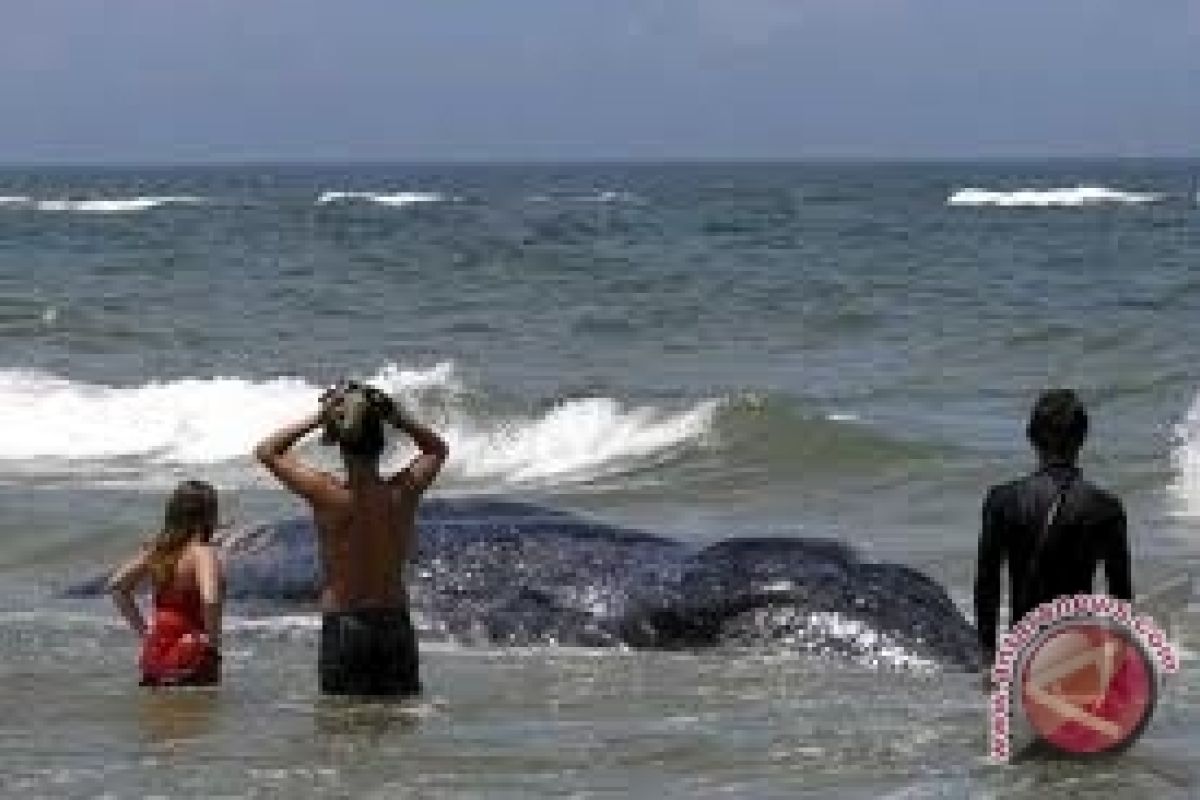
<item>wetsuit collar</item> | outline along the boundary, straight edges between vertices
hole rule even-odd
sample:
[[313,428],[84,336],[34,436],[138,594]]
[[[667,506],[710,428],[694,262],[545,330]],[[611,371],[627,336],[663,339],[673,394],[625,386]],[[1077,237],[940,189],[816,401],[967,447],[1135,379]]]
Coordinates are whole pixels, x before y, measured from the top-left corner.
[[1049,460],[1042,460],[1039,464],[1038,473],[1049,472],[1067,472],[1076,473],[1080,472],[1080,468],[1076,462],[1062,459],[1051,459]]
[[1064,461],[1050,461],[1042,463],[1035,474],[1048,476],[1056,485],[1064,486],[1077,480],[1082,472],[1076,463]]

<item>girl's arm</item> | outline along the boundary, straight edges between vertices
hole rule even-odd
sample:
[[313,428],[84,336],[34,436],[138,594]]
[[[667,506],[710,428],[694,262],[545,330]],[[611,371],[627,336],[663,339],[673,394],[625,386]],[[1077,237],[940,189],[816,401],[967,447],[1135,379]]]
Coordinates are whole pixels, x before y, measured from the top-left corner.
[[217,548],[210,545],[202,545],[196,549],[196,571],[200,594],[202,598],[205,632],[211,645],[219,651],[221,640],[223,595],[224,587],[221,572],[221,566],[217,553]]
[[135,556],[116,570],[108,580],[108,587],[116,607],[133,631],[140,637],[147,635],[147,626],[136,600],[134,593],[137,587],[149,574],[149,549],[145,548]]

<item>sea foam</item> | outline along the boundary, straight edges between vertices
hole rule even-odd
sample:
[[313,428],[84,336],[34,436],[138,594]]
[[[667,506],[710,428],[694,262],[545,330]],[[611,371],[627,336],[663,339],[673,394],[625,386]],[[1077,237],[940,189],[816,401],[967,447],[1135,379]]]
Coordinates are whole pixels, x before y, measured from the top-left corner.
[[953,206],[1040,207],[1073,207],[1108,204],[1141,204],[1162,201],[1163,195],[1153,193],[1130,192],[1097,186],[1077,186],[1061,188],[1028,188],[1006,191],[972,188],[959,189],[948,197],[947,204]]
[[318,197],[316,202],[321,205],[361,201],[382,205],[399,207],[416,204],[441,202],[447,199],[444,195],[436,192],[413,192],[379,193],[360,191],[325,191]]
[[620,190],[609,190],[597,189],[588,193],[580,194],[535,194],[527,197],[526,201],[532,203],[578,203],[582,204],[593,203],[601,204],[616,203],[641,203],[645,202],[641,197],[631,192]]
[[[0,371],[0,442],[0,481],[36,481],[50,477],[71,482],[163,485],[183,474],[207,475],[225,486],[260,483],[264,475],[249,460],[252,444],[275,427],[312,411],[322,387],[299,377],[279,377],[262,380],[224,377],[155,381],[133,386],[109,386],[75,381],[41,372]],[[466,392],[451,363],[442,363],[430,369],[404,369],[390,364],[368,380],[402,400],[419,417],[430,421],[449,440],[452,456],[439,487],[484,490],[526,486],[548,487],[581,483],[638,469],[670,457],[679,447],[699,443],[714,424],[719,402],[707,401],[672,410],[600,397],[565,400],[537,413],[489,415],[464,399]],[[392,453],[385,466],[395,469],[412,454],[406,446]],[[327,448],[313,448],[312,455],[333,462]]]
[[1170,487],[1178,502],[1178,511],[1185,516],[1200,516],[1200,394],[1195,399],[1185,418],[1176,426],[1176,442],[1171,454],[1175,472],[1175,478]]
[[196,204],[205,202],[205,198],[189,196],[143,196],[120,198],[71,198],[37,199],[26,196],[0,196],[0,205],[49,212],[108,213],[121,213],[140,212],[170,204]]

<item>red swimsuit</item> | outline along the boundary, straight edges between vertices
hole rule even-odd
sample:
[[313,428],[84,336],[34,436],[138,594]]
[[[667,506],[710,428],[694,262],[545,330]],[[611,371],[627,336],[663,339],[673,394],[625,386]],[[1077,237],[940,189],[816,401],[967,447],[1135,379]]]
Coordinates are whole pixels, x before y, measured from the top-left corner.
[[205,636],[203,613],[203,600],[197,587],[182,588],[168,587],[154,591],[154,611],[150,632],[144,639],[140,660],[143,685],[157,686],[168,685],[210,685],[219,682],[219,657]]

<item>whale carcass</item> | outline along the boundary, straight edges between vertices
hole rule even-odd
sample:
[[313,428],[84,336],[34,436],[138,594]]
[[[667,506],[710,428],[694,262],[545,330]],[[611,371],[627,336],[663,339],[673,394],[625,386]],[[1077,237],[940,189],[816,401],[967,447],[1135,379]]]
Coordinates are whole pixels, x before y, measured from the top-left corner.
[[[735,538],[698,548],[655,534],[606,524],[576,514],[532,504],[491,498],[458,498],[425,500],[418,519],[420,550],[408,576],[413,612],[424,635],[488,644],[615,646],[684,649],[719,647],[781,647],[822,655],[889,663],[912,660],[969,669],[979,666],[975,632],[940,585],[915,570],[901,565],[866,561],[844,544],[828,540],[796,538]],[[290,519],[224,530],[220,536],[230,599],[274,605],[310,604],[317,598],[320,583],[314,530],[309,519]],[[103,590],[102,578],[72,586],[70,596],[90,596]]]

